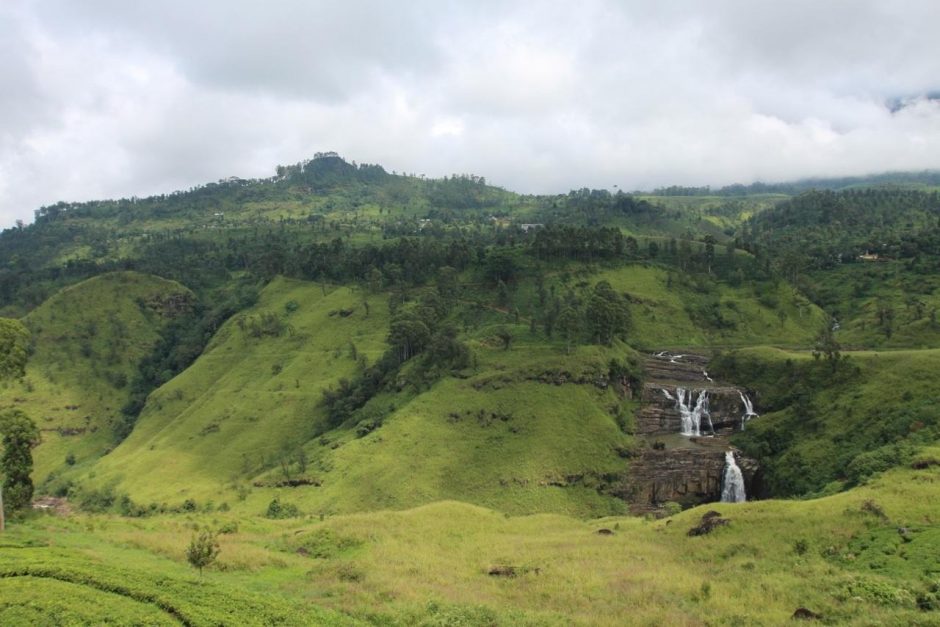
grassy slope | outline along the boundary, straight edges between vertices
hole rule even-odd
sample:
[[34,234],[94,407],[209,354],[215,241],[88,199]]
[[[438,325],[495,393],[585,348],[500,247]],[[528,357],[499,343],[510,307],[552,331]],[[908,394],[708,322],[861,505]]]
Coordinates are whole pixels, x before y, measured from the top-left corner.
[[[863,263],[846,264],[828,272],[815,274],[813,278],[820,297],[838,318],[842,326],[838,340],[847,346],[875,348],[940,348],[940,324],[930,319],[931,310],[936,315],[940,305],[940,277],[934,274],[913,274],[900,262]],[[879,311],[889,309],[893,315],[889,333],[879,317]]]
[[[657,522],[625,517],[585,521],[547,514],[515,518],[468,504],[441,502],[411,510],[276,521],[234,514],[168,515],[136,520],[84,515],[65,520],[42,517],[12,528],[5,542],[20,549],[0,553],[0,573],[24,566],[95,573],[102,579],[117,571],[126,587],[149,590],[158,578],[176,604],[191,609],[198,594],[205,612],[239,610],[223,605],[226,591],[238,589],[248,605],[263,595],[269,612],[288,612],[307,604],[329,607],[380,624],[609,625],[636,624],[723,624],[780,625],[800,606],[822,614],[827,623],[862,625],[940,624],[938,613],[917,610],[916,601],[940,575],[934,556],[940,548],[940,527],[935,506],[940,488],[940,464],[920,470],[896,468],[863,488],[813,501],[766,501],[743,504],[709,504]],[[237,526],[237,531],[221,536],[222,555],[201,584],[186,569],[183,554],[189,529],[196,524]],[[712,508],[732,521],[706,537],[688,537],[685,532]],[[516,566],[521,574],[513,579],[487,575],[492,566]],[[37,607],[55,605],[54,591],[37,590]],[[611,537],[596,534],[601,526],[615,531]],[[940,448],[924,452],[925,456],[940,459]]]
[[[525,320],[512,327],[516,338],[511,351],[503,351],[494,339],[493,325],[508,322],[505,314],[486,308],[466,332],[477,362],[462,378],[445,378],[428,389],[412,390],[407,367],[403,372],[401,391],[389,391],[373,400],[366,413],[385,415],[382,427],[364,436],[347,426],[311,440],[324,418],[319,402],[323,388],[357,371],[349,343],[372,362],[383,351],[388,319],[384,296],[369,296],[371,316],[363,316],[362,293],[339,287],[324,296],[319,286],[298,281],[278,280],[266,288],[258,305],[225,324],[195,365],[152,394],[132,436],[98,464],[89,476],[98,486],[112,483],[139,503],[164,502],[174,506],[186,499],[235,505],[245,497],[244,486],[260,477],[265,485],[299,477],[315,481],[320,487],[256,488],[243,507],[261,512],[275,493],[306,511],[331,513],[409,507],[442,499],[459,499],[513,513],[562,512],[585,517],[622,512],[623,502],[608,494],[628,465],[618,452],[631,445],[614,416],[633,412],[613,391],[593,385],[606,374],[608,361],[632,354],[623,344],[610,349],[583,346],[566,356],[561,341],[531,333]],[[819,314],[808,307],[801,319],[786,287],[779,288],[785,321],[750,300],[748,289],[713,288],[736,327],[724,332],[697,332],[684,306],[697,295],[694,285],[676,283],[668,288],[666,270],[636,265],[588,277],[588,284],[604,278],[642,302],[634,305],[635,336],[651,347],[671,342],[685,346],[773,340],[790,345],[812,338]],[[264,312],[284,312],[295,331],[277,338],[253,339],[237,323]],[[529,285],[519,285],[516,298],[522,302],[533,297]],[[343,308],[357,309],[348,319],[328,313]],[[286,314],[285,303],[298,302],[297,312]],[[299,468],[301,444],[307,468]]]
[[[190,497],[210,499],[223,485],[252,475],[309,439],[323,414],[316,406],[324,387],[355,372],[356,362],[350,355],[350,341],[355,343],[358,353],[373,361],[383,352],[388,313],[383,299],[370,296],[371,314],[365,317],[362,294],[347,288],[326,288],[326,295],[318,285],[278,279],[264,291],[256,307],[227,321],[195,364],[151,395],[131,436],[98,464],[94,472],[98,482],[118,481],[140,501],[162,500],[179,501]],[[293,330],[278,337],[254,338],[239,328],[238,321],[265,312],[283,315]],[[356,313],[346,318],[328,313],[344,308],[354,308]],[[300,307],[288,314],[285,305],[294,300]]]
[[[824,318],[821,312],[784,283],[772,288],[770,296],[778,305],[772,309],[758,301],[750,287],[734,288],[724,284],[712,284],[706,293],[698,290],[695,280],[681,280],[664,268],[637,265],[601,273],[597,278],[608,280],[615,289],[630,294],[634,302],[632,308],[634,330],[630,340],[637,345],[652,348],[764,344],[810,345]],[[719,301],[721,315],[730,325],[725,328],[710,328],[693,319],[689,312],[699,305],[712,301]]]
[[564,371],[569,377],[594,379],[606,374],[607,360],[618,352],[585,347],[562,362],[556,350],[543,347],[506,352],[477,346],[480,373],[467,379],[446,379],[398,408],[379,429],[362,438],[343,432],[333,433],[326,441],[311,443],[310,453],[323,487],[296,491],[283,496],[315,511],[354,511],[407,507],[443,499],[458,499],[515,513],[553,511],[585,516],[623,511],[623,503],[614,497],[599,495],[591,486],[601,474],[624,472],[626,463],[615,450],[630,443],[611,415],[622,402],[613,392],[587,384],[540,382],[546,372],[549,379]]
[[[813,389],[791,379],[788,373],[800,371],[786,366],[787,360],[797,366],[813,360],[810,354],[763,348],[753,348],[738,351],[738,382],[757,391],[757,406],[777,405],[782,397],[794,393],[787,407],[763,415],[750,423],[745,433],[739,436],[738,444],[761,458],[769,488],[776,494],[800,494],[821,490],[830,482],[851,482],[906,461],[917,448],[935,443],[940,424],[936,411],[936,373],[940,365],[940,350],[900,350],[887,352],[853,351],[840,369],[848,378],[834,385]],[[826,377],[826,364],[817,364],[818,377]],[[828,489],[837,489],[841,484],[834,484]]]
[[61,291],[27,316],[24,321],[32,332],[35,350],[29,361],[25,380],[0,390],[0,406],[20,408],[33,418],[42,431],[42,442],[34,451],[34,481],[40,482],[51,472],[62,467],[67,454],[72,453],[79,464],[95,459],[113,444],[112,426],[127,398],[127,389],[119,383],[131,380],[138,361],[153,347],[159,328],[169,319],[160,313],[139,303],[176,294],[190,295],[187,289],[175,282],[132,272],[119,272],[96,277]]

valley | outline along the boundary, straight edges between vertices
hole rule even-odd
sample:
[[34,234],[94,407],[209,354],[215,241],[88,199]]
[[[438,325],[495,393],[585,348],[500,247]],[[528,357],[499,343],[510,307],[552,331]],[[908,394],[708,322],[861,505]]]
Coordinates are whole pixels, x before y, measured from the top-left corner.
[[[233,180],[150,198],[63,204],[42,208],[35,223],[0,234],[0,311],[29,331],[25,370],[0,388],[0,415],[27,415],[40,433],[30,448],[37,508],[11,511],[0,539],[0,624],[281,624],[468,625],[779,624],[804,611],[827,624],[934,624],[940,621],[940,528],[935,507],[940,481],[940,420],[935,392],[940,353],[937,229],[940,207],[934,187],[858,183],[828,188],[633,194],[586,189],[546,196],[518,195],[467,175],[437,180],[397,174],[325,153],[260,180]],[[201,535],[208,539],[206,564],[193,559]]]

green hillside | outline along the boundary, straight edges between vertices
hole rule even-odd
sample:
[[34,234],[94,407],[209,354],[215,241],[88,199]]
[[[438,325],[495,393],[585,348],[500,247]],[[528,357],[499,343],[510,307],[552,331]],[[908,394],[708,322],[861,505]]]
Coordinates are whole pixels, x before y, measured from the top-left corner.
[[940,363],[940,350],[854,352],[842,355],[834,371],[828,359],[815,360],[808,354],[765,349],[745,349],[724,355],[712,369],[721,376],[730,377],[757,391],[757,403],[766,410],[759,420],[752,421],[745,432],[736,436],[735,443],[761,460],[767,493],[781,496],[800,495],[828,490],[833,491],[862,483],[875,474],[910,462],[924,446],[929,446],[940,440],[940,418],[937,414],[934,382]]
[[38,484],[55,472],[69,471],[72,465],[85,466],[115,444],[114,428],[120,417],[120,409],[128,400],[130,382],[141,358],[149,352],[157,339],[159,330],[169,321],[192,307],[193,293],[177,283],[131,271],[101,275],[63,290],[24,318],[24,322],[31,332],[33,349],[24,381],[10,384],[0,397],[0,406],[20,408],[36,421],[42,432],[42,441],[34,450],[35,468],[34,479]]
[[[340,427],[329,424],[322,392],[355,375],[385,352],[389,321],[387,294],[279,279],[266,286],[257,305],[226,322],[194,365],[151,394],[131,436],[87,473],[88,487],[128,494],[136,504],[177,507],[186,500],[252,508],[260,513],[275,494],[309,512],[327,513],[410,507],[443,499],[457,499],[513,513],[560,512],[591,517],[624,511],[616,492],[626,477],[633,405],[610,385],[610,361],[637,363],[636,353],[625,344],[576,346],[567,354],[563,340],[501,311],[494,290],[468,286],[449,318],[464,323],[462,336],[473,356],[471,365],[455,375],[427,381],[410,366]],[[820,313],[783,285],[764,295],[764,304],[755,301],[750,287],[730,288],[673,279],[665,269],[636,265],[584,275],[577,285],[563,273],[547,275],[545,282],[560,294],[566,288],[576,300],[588,301],[591,285],[604,279],[628,296],[633,325],[627,335],[634,344],[650,347],[727,345],[774,341],[787,345],[810,343],[822,319]],[[514,304],[535,317],[538,305],[533,283],[521,280],[512,290]],[[716,328],[698,323],[704,309],[714,305],[722,323]],[[252,328],[267,316],[279,321],[279,330],[266,334]],[[494,336],[505,326],[515,336],[509,351]]]
[[[301,445],[314,435],[323,417],[317,407],[324,388],[356,371],[359,359],[374,360],[384,349],[388,312],[381,300],[347,288],[335,288],[279,279],[265,289],[257,305],[224,324],[201,357],[187,370],[151,394],[131,436],[95,467],[96,483],[117,481],[143,503],[153,500],[181,501],[193,497],[203,500],[218,492],[223,485],[231,486],[296,455]],[[267,315],[279,321],[277,329],[260,331],[255,338],[251,325]],[[371,302],[368,316],[362,302]],[[353,312],[345,317],[340,310]]]
[[[231,179],[160,197],[60,204],[39,210],[36,224],[0,233],[0,314],[21,318],[33,334],[26,377],[0,388],[0,409],[19,408],[41,429],[32,475],[44,512],[10,512],[9,532],[0,536],[0,624],[310,624],[463,625],[782,624],[800,607],[827,624],[940,624],[939,535],[935,513],[940,457],[935,375],[940,365],[938,195],[919,186],[829,182],[834,191],[806,191],[805,185],[665,189],[642,195],[584,189],[544,197],[514,194],[468,174],[433,180],[346,161],[331,153],[279,169],[268,180]],[[201,577],[186,565],[188,539],[205,530],[216,532],[222,553]],[[706,397],[723,422],[708,435],[679,435],[694,414],[701,420]],[[736,478],[727,450],[733,448],[750,503],[713,503]],[[728,521],[700,538],[687,535],[711,509]],[[759,415],[738,430],[739,411],[752,400]]]
[[[633,517],[611,517],[587,521],[556,515],[509,517],[499,512],[455,502],[442,502],[411,510],[275,521],[231,513],[171,515],[140,519],[79,515],[64,518],[40,516],[5,533],[0,561],[0,610],[6,625],[32,624],[46,615],[100,622],[106,608],[116,620],[160,620],[155,606],[170,605],[197,626],[224,620],[256,625],[276,618],[284,624],[330,624],[455,625],[785,624],[799,607],[820,615],[824,624],[868,625],[937,624],[940,533],[935,508],[940,471],[940,448],[922,452],[917,469],[899,468],[851,492],[809,501],[761,501],[743,504],[709,504],[657,522]],[[183,553],[191,527],[222,529],[220,561],[201,578],[186,568]],[[687,535],[707,511],[717,511],[728,523],[699,538]],[[75,600],[63,609],[64,586]]]

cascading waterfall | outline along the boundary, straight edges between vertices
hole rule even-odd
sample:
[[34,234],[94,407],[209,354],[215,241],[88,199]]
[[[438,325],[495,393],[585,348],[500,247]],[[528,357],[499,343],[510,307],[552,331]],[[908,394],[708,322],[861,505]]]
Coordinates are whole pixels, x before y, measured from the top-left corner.
[[677,387],[676,392],[676,407],[680,413],[681,419],[681,434],[688,436],[701,436],[701,421],[703,416],[707,418],[710,432],[713,436],[715,432],[710,416],[708,390],[700,390],[693,408],[692,403],[693,391]]
[[745,411],[741,419],[741,429],[743,430],[746,422],[759,415],[754,412],[752,401],[743,392],[739,391],[739,395],[745,407]]
[[746,501],[745,486],[742,472],[737,465],[732,451],[727,451],[725,455],[725,463],[722,481],[721,502],[736,503]]

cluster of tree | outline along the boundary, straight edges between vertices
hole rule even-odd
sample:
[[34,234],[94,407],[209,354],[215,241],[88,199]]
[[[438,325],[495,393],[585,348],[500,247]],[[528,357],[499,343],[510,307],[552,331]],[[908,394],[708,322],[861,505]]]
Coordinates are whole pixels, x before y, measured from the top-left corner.
[[158,339],[149,353],[141,360],[131,381],[129,401],[121,408],[122,417],[115,427],[115,438],[120,441],[127,437],[133,428],[150,392],[162,385],[191,365],[202,353],[206,345],[221,325],[234,314],[254,304],[257,300],[259,290],[257,284],[243,280],[209,294],[206,300],[197,301],[189,311],[175,317],[162,328]]
[[661,212],[660,208],[647,201],[621,191],[613,194],[607,190],[582,188],[577,190],[571,190],[567,195],[543,197],[540,200],[539,220],[546,223],[573,223],[591,226],[599,226],[614,220],[627,218],[642,222],[650,219]]
[[456,304],[459,289],[454,268],[445,267],[440,269],[436,288],[426,287],[413,295],[403,292],[393,293],[389,301],[392,312],[387,340],[390,347],[374,365],[364,367],[354,380],[341,379],[337,387],[325,390],[322,401],[327,410],[327,428],[333,428],[346,422],[373,397],[396,380],[403,366],[407,363],[409,377],[414,384],[428,384],[448,372],[465,368],[470,365],[471,357],[468,347],[458,339],[457,328],[446,320]]
[[454,175],[454,176],[428,182],[426,195],[429,203],[434,207],[441,208],[449,208],[457,210],[478,209],[495,206],[502,198],[501,190],[487,186],[485,178],[472,175]]
[[530,246],[537,259],[570,259],[590,262],[597,259],[611,259],[623,256],[625,252],[634,257],[638,252],[638,242],[632,237],[625,238],[618,228],[595,228],[549,225],[536,231]]
[[889,189],[863,189],[837,192],[829,191],[812,191],[780,203],[772,209],[754,216],[746,225],[743,245],[752,251],[770,258],[781,273],[791,278],[801,271],[830,268],[842,263],[856,262],[863,253],[870,253],[889,258],[922,255],[936,256],[937,250],[928,248],[934,243],[933,238],[920,239],[921,234],[935,230],[940,219],[940,194],[909,190]]
[[307,187],[310,191],[318,193],[327,192],[335,188],[352,184],[379,184],[391,177],[381,166],[369,164],[357,164],[347,162],[335,153],[319,153],[314,158],[291,166],[277,166],[277,178],[282,181]]
[[[0,492],[0,530],[7,514],[29,507],[32,499],[33,489],[31,474],[33,463],[30,449],[39,442],[39,431],[34,422],[21,410],[11,409],[0,414],[0,443],[2,447],[0,454],[0,472],[3,476]],[[17,320],[0,319],[0,383],[24,376],[27,358],[28,332]]]
[[632,324],[632,317],[627,299],[613,289],[608,281],[599,281],[588,294],[582,296],[571,290],[562,298],[556,298],[542,316],[542,325],[547,336],[551,337],[556,334],[565,341],[567,353],[572,345],[585,341],[609,345],[616,339],[626,339]]
[[892,172],[872,175],[852,177],[813,178],[781,183],[771,183],[757,182],[750,184],[733,184],[714,189],[709,186],[698,187],[670,186],[655,189],[651,195],[664,196],[743,196],[759,194],[776,194],[797,195],[805,192],[825,190],[836,191],[864,187],[874,188],[881,187],[891,188],[915,186],[935,187],[940,186],[940,171],[923,171],[921,172]]

